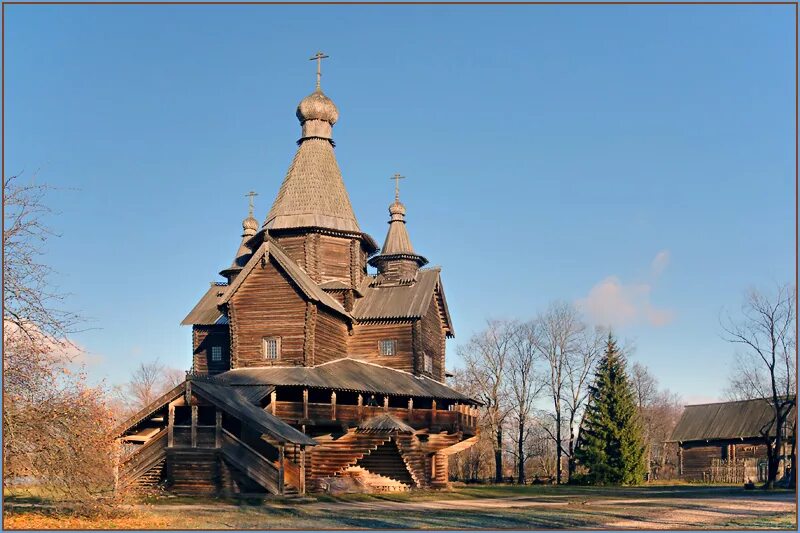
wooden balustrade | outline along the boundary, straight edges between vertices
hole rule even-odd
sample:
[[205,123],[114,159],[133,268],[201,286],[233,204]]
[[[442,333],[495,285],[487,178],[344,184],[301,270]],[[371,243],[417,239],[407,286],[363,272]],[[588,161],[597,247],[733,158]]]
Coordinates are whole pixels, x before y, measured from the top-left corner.
[[336,402],[335,413],[330,403],[308,403],[281,401],[277,401],[268,405],[268,409],[281,419],[298,421],[303,420],[304,408],[309,419],[316,420],[331,420],[331,415],[335,414],[335,420],[347,423],[356,424],[364,420],[387,413],[417,429],[428,427],[433,424],[445,430],[467,430],[474,429],[477,425],[477,418],[474,414],[474,409],[468,406],[457,405],[448,410],[419,408],[411,403],[412,408],[404,407],[390,407],[386,405],[349,405]]

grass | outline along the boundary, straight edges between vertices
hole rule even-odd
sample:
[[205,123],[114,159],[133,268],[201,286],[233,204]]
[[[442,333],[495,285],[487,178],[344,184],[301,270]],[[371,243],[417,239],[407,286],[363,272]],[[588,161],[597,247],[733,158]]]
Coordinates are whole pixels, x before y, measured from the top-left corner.
[[250,529],[456,529],[633,528],[651,528],[663,525],[674,528],[747,529],[796,529],[793,495],[781,492],[745,491],[741,488],[692,485],[659,485],[635,487],[516,486],[461,486],[449,491],[418,491],[382,494],[321,495],[309,502],[182,498],[178,497],[144,499],[121,515],[90,518],[49,513],[42,506],[42,498],[23,500],[8,494],[4,526],[8,529],[207,529],[211,528]]

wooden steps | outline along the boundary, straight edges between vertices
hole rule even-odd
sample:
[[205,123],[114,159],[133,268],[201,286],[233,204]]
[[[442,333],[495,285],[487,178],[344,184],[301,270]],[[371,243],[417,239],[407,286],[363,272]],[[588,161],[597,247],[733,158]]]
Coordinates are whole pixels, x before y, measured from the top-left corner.
[[402,492],[410,490],[410,486],[391,478],[374,473],[359,466],[353,466],[345,469],[341,474],[343,476],[348,476],[353,478],[369,492]]
[[311,466],[311,474],[313,478],[318,478],[334,476],[346,468],[353,465],[362,458],[390,439],[392,435],[384,434],[375,434],[359,433],[351,429],[348,433],[338,439],[316,446],[313,451]]

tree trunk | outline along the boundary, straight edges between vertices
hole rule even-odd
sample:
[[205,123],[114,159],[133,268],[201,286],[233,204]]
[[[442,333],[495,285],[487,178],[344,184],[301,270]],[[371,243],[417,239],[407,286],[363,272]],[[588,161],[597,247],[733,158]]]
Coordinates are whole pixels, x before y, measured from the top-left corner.
[[496,435],[495,460],[495,479],[496,483],[502,483],[503,479],[502,456],[502,444],[503,440],[502,435],[502,427],[498,426]]
[[562,463],[561,430],[561,413],[557,409],[556,416],[556,456],[557,460],[556,465],[556,478],[557,484],[562,484]]
[[524,419],[521,418],[519,422],[518,433],[518,456],[519,460],[518,469],[518,483],[521,485],[525,485],[526,481],[525,476],[525,467],[524,444],[524,434],[525,424]]

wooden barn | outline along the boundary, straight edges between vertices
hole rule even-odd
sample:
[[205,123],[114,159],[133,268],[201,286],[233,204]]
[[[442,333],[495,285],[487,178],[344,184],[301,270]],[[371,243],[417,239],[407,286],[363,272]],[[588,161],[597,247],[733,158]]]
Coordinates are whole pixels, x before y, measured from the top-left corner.
[[332,128],[339,116],[335,104],[319,89],[319,70],[316,90],[296,107],[302,133],[294,159],[263,224],[254,219],[252,201],[232,263],[220,272],[225,281],[212,282],[182,323],[192,327],[192,369],[186,381],[123,423],[118,432],[128,451],[119,469],[119,486],[132,487],[162,486],[175,493],[196,494],[270,493],[289,494],[331,490],[385,491],[447,486],[448,455],[471,446],[477,439],[477,401],[454,390],[445,384],[445,340],[454,334],[439,268],[424,268],[428,261],[412,247],[396,182],[386,238],[382,248],[358,226],[334,153]]
[[[759,482],[766,480],[767,466],[767,449],[763,432],[775,432],[770,428],[775,418],[770,401],[766,399],[747,400],[686,406],[684,411],[671,436],[671,441],[678,443],[678,473],[681,478],[689,481],[730,483]],[[782,453],[784,466],[790,464],[791,444],[795,436],[790,426],[783,429],[786,439]],[[790,421],[796,419],[796,407],[789,417]]]

